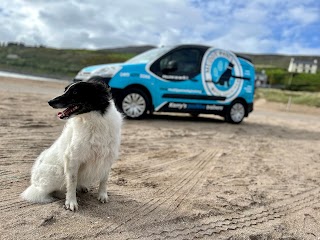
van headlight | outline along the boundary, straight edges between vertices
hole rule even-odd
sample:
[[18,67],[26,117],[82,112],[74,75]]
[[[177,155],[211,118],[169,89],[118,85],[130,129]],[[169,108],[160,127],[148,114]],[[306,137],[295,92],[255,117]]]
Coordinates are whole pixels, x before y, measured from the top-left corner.
[[105,78],[111,78],[118,72],[123,68],[120,66],[106,66],[97,69],[93,71],[87,71],[84,69],[82,70],[76,75],[74,80],[77,81],[86,81],[90,79],[91,77],[95,76],[99,76]]
[[112,78],[116,73],[120,71],[122,67],[120,66],[107,66],[96,70],[91,73],[91,76],[99,76],[108,78]]
[[87,72],[83,70],[81,70],[75,77],[76,80],[81,80],[83,81],[88,79],[89,77],[90,79],[91,73],[92,72]]

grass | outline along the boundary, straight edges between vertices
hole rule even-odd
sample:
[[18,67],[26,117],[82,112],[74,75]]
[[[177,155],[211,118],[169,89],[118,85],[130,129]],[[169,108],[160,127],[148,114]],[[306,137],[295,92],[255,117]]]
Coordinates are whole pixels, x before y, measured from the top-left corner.
[[[123,62],[137,54],[131,53],[123,53],[111,52],[100,50],[84,50],[58,49],[46,48],[24,47],[13,46],[11,47],[0,47],[0,70],[37,75],[49,76],[67,79],[74,77],[79,70],[86,66],[107,63]],[[18,56],[18,58],[12,59],[7,57],[9,54]]]
[[255,97],[256,99],[263,98],[267,100],[267,101],[283,103],[287,103],[289,98],[291,97],[291,100],[293,104],[306,105],[306,106],[319,107],[320,109],[320,94],[318,91],[317,93],[300,91],[290,91],[286,90],[270,89],[269,89],[260,88],[256,89]]

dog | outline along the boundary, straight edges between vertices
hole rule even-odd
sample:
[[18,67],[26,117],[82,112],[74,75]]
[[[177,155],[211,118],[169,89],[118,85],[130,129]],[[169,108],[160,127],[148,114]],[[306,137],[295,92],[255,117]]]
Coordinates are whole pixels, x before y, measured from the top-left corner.
[[111,90],[109,86],[98,79],[92,79],[86,82],[82,82],[74,83],[66,87],[64,93],[48,102],[51,107],[56,108],[65,108],[65,110],[58,113],[58,117],[63,120],[67,120],[61,135],[53,144],[51,147],[43,151],[36,160],[32,168],[31,175],[31,185],[21,194],[23,199],[31,202],[42,203],[47,203],[55,200],[54,195],[58,193],[57,195],[65,194],[65,208],[73,211],[78,210],[78,205],[76,195],[77,191],[87,192],[90,185],[95,182],[99,182],[98,200],[103,203],[107,202],[108,197],[106,185],[111,167],[118,157],[121,138],[121,129],[123,117],[116,107],[111,95]]
[[224,86],[226,82],[227,84],[227,86],[230,87],[230,79],[232,76],[232,70],[234,66],[234,64],[230,62],[229,63],[227,69],[225,70],[216,83],[217,84],[219,84],[223,86]]

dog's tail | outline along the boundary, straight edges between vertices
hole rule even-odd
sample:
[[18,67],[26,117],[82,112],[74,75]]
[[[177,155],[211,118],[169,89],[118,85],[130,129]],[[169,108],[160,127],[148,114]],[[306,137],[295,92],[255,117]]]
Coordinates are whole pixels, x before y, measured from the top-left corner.
[[25,200],[36,203],[48,203],[54,201],[54,198],[47,193],[38,188],[34,187],[36,186],[30,185],[21,195],[21,197]]

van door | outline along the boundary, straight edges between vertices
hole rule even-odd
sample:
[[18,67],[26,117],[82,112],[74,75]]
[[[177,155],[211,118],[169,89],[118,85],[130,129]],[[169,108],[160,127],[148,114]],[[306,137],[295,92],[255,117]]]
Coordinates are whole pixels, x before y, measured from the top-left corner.
[[182,110],[180,111],[186,110],[188,103],[200,103],[207,95],[203,87],[201,79],[201,64],[203,56],[207,48],[205,47],[199,47],[193,46],[187,47],[185,46],[174,49],[163,56],[156,61],[150,66],[150,70],[153,76],[157,79],[156,84],[156,88],[158,91],[159,105],[155,104],[155,111],[159,111],[162,108],[168,108],[173,111]]

